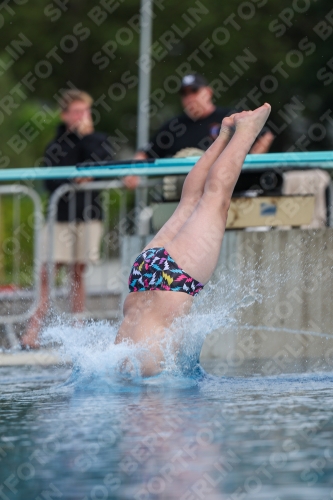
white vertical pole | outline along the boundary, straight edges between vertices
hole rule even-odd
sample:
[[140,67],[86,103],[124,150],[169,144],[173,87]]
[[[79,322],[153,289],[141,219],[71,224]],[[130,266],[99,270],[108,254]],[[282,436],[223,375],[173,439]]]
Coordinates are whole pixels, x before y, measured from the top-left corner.
[[[139,149],[147,143],[149,139],[149,106],[151,75],[151,50],[150,50],[152,39],[152,14],[153,0],[141,0],[141,6],[140,11],[141,15],[140,22],[140,32],[139,75],[138,98],[138,109],[137,138],[137,149]],[[141,106],[143,102],[146,102],[145,106]],[[144,64],[140,62],[144,60]]]
[[[151,54],[152,32],[152,16],[153,0],[141,0],[140,15],[140,39],[139,62],[139,69],[138,102],[137,141],[137,151],[149,142],[149,108],[151,77]],[[147,204],[148,196],[148,192],[147,188],[141,188],[137,188],[135,197],[137,213],[136,220],[136,233],[139,235],[141,231],[140,224],[140,213]],[[140,244],[142,248],[145,246],[145,237],[141,235]],[[146,178],[141,177],[142,180],[146,180]]]

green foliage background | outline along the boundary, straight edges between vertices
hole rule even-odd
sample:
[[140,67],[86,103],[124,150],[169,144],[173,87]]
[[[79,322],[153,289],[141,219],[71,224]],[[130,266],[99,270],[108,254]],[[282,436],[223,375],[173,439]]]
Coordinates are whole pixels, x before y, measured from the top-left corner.
[[[52,73],[45,78],[37,78],[32,92],[23,86],[26,100],[17,98],[18,107],[5,117],[0,129],[0,150],[10,158],[10,166],[31,166],[42,155],[45,144],[52,135],[56,118],[18,155],[7,144],[10,138],[44,103],[56,110],[57,103],[53,96],[69,82],[88,91],[97,99],[105,94],[106,109],[101,105],[97,108],[101,116],[97,121],[97,128],[113,133],[118,129],[128,137],[128,147],[135,148],[137,103],[137,85],[127,88],[124,98],[112,99],[108,96],[109,86],[123,82],[125,71],[135,78],[138,68],[139,34],[131,28],[131,21],[140,11],[140,0],[106,0],[102,2],[83,0],[40,0],[36,2],[20,0],[18,6],[15,1],[1,10],[0,31],[3,51],[0,61],[11,61],[10,47],[23,34],[31,43],[8,70],[0,69],[1,95],[7,95],[11,88],[30,72],[36,75],[36,66],[51,50],[57,55],[49,59],[52,64]],[[330,0],[295,0],[288,2],[273,0],[262,0],[222,2],[218,0],[201,1],[197,0],[155,0],[153,25],[153,41],[164,49],[163,37],[167,31],[174,32],[173,25],[183,31],[190,25],[184,16],[193,21],[193,12],[189,9],[204,7],[208,12],[201,14],[188,34],[174,45],[159,62],[155,60],[152,72],[152,92],[163,87],[167,77],[176,74],[176,69],[194,53],[207,38],[211,40],[213,31],[219,28],[229,29],[230,40],[221,46],[215,44],[210,57],[205,57],[199,48],[199,55],[204,64],[192,58],[192,69],[204,74],[211,82],[222,70],[231,77],[236,74],[231,65],[246,47],[258,59],[216,102],[221,105],[234,105],[255,86],[259,86],[262,78],[271,73],[273,67],[281,61],[288,73],[287,79],[277,74],[279,82],[277,90],[270,94],[263,94],[262,101],[268,100],[273,106],[273,120],[280,120],[278,112],[294,95],[306,105],[303,114],[309,124],[316,121],[331,105],[332,84],[324,85],[317,77],[317,72],[331,59],[333,34],[323,41],[313,29],[333,9]],[[151,120],[151,130],[155,129],[168,117],[181,110],[177,94],[167,94],[161,107]],[[287,52],[299,49],[299,42],[305,38],[316,47],[312,54],[304,57],[301,65],[290,67],[285,64]],[[273,150],[285,150],[295,138],[289,126],[275,143]],[[99,69],[100,64],[93,64],[96,57],[101,61],[103,46],[107,44],[117,45],[114,58],[104,59],[105,69]],[[315,142],[308,149],[327,149],[331,146],[330,131],[324,142]],[[102,9],[105,19],[97,25],[91,9]],[[284,24],[284,34],[274,31],[271,23],[278,23],[281,29],[283,18],[288,25]],[[73,37],[79,40],[73,52]]]
[[[140,12],[140,0],[37,0],[15,0],[2,3],[0,11],[1,52],[0,57],[0,168],[26,167],[40,164],[45,146],[52,137],[59,118],[57,112],[57,97],[59,90],[72,84],[89,92],[102,103],[96,106],[96,128],[112,135],[125,134],[128,142],[117,149],[118,157],[132,156],[136,144],[139,38],[138,30],[132,27]],[[178,67],[186,61],[190,62],[192,70],[204,74],[210,82],[219,77],[220,71],[236,81],[215,100],[220,106],[234,106],[255,87],[260,87],[265,77],[272,74],[272,69],[279,63],[286,72],[284,76],[275,72],[278,84],[274,92],[261,92],[260,102],[270,101],[273,110],[271,118],[279,126],[285,124],[285,128],[275,141],[272,151],[286,151],[304,134],[307,138],[311,123],[320,123],[320,117],[332,107],[333,69],[332,59],[333,23],[331,0],[295,0],[284,2],[277,0],[258,0],[223,2],[219,0],[155,0],[153,12],[153,40],[156,54],[164,56],[154,58],[151,79],[151,91],[153,95],[165,93],[161,104],[153,100],[154,109],[151,115],[151,133],[168,118],[179,112],[181,107],[177,92],[165,91],[167,79],[174,74],[179,79]],[[322,140],[311,140],[306,147],[310,150],[331,149],[333,139],[332,126],[326,121]],[[281,114],[286,104],[295,97],[304,105],[301,115],[286,122]],[[4,202],[4,220],[0,225],[0,241],[9,237],[12,212],[9,203]],[[257,58],[240,75],[234,67],[245,49]],[[37,129],[32,120],[46,106],[50,111],[41,131]],[[31,263],[32,242],[22,241],[25,259]],[[20,151],[15,151],[11,143],[17,135],[25,142]],[[26,126],[32,132],[38,132],[32,141],[21,135]],[[226,43],[213,43],[215,30],[226,37]],[[318,35],[318,23],[327,23],[326,38]],[[9,272],[14,260],[8,255],[4,268]],[[323,81],[318,78],[318,73],[324,66],[327,80]],[[28,42],[26,47],[18,47],[17,42],[22,39]],[[33,83],[30,90],[24,83],[24,78]],[[210,47],[206,56],[202,47]],[[114,55],[106,50],[115,47]],[[252,109],[256,105],[248,101]],[[102,17],[93,15],[98,11]]]

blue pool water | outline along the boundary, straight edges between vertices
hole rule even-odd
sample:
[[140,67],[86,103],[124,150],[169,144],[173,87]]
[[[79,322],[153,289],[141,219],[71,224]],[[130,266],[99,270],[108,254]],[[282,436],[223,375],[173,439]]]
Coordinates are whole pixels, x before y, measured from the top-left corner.
[[[214,295],[201,311],[199,306],[193,314],[178,324],[180,352],[173,353],[167,342],[164,346],[166,359],[164,371],[160,376],[144,379],[140,378],[137,361],[138,349],[130,345],[111,345],[117,329],[105,323],[89,324],[76,328],[60,322],[44,332],[44,342],[57,344],[65,357],[72,359],[72,366],[64,365],[57,367],[0,367],[0,499],[19,500],[48,500],[58,498],[69,500],[152,500],[157,499],[198,500],[333,500],[333,374],[316,362],[314,372],[260,376],[260,368],[238,371],[235,376],[213,376],[206,373],[217,373],[217,362],[205,367],[206,375],[198,365],[198,357],[203,341],[207,334],[225,325],[233,325],[233,311],[261,300],[254,290],[235,305],[231,292],[223,302],[213,289]],[[119,368],[125,358],[131,358],[133,373],[121,374]]]
[[0,409],[0,498],[22,500],[63,498],[76,500],[91,499],[222,499],[327,500],[333,498],[333,373],[324,373],[267,377],[247,377],[221,378],[209,376],[186,383],[176,377],[118,383],[102,375],[82,376],[68,368],[4,367],[0,369],[1,388]]

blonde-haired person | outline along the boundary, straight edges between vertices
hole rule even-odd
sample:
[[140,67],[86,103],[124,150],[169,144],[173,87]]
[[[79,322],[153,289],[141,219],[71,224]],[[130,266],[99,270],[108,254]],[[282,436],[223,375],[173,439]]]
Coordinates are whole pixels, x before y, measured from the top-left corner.
[[[74,314],[83,312],[85,300],[84,272],[87,262],[94,261],[99,258],[99,250],[102,234],[102,209],[99,199],[99,191],[92,191],[91,196],[85,197],[85,193],[81,191],[73,195],[66,195],[60,199],[57,212],[57,220],[54,230],[54,243],[53,254],[56,267],[64,265],[68,266],[70,271],[71,291],[71,309]],[[58,127],[54,139],[47,145],[44,157],[45,166],[54,167],[65,166],[88,162],[111,161],[113,157],[112,147],[107,134],[95,131],[92,116],[93,99],[88,93],[78,89],[70,89],[63,92],[59,101],[61,122]],[[20,341],[23,348],[35,348],[39,346],[38,335],[43,321],[48,311],[48,283],[45,263],[42,268],[41,283],[41,298],[36,312],[29,322],[27,329]],[[45,181],[46,188],[51,194],[62,185],[69,183],[78,184],[91,181],[91,178],[77,178],[73,180],[61,179]],[[47,254],[50,250],[47,246],[47,228],[44,230],[44,260],[47,261]],[[70,213],[71,199],[76,210],[74,214]]]

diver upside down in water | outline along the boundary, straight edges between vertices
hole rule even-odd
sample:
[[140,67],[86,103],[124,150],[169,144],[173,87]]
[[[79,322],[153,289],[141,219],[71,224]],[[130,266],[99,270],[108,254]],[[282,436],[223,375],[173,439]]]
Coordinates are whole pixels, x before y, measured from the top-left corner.
[[172,322],[190,311],[194,298],[210,279],[216,267],[220,253],[232,194],[246,156],[264,125],[271,111],[270,105],[266,103],[253,111],[244,111],[224,118],[219,136],[187,175],[183,188],[180,203],[174,213],[134,262],[129,279],[129,293],[124,304],[124,317],[114,343],[129,342],[135,344],[143,344],[148,347],[149,353],[141,363],[141,375],[150,376],[160,373],[163,368],[164,355],[161,346]]

